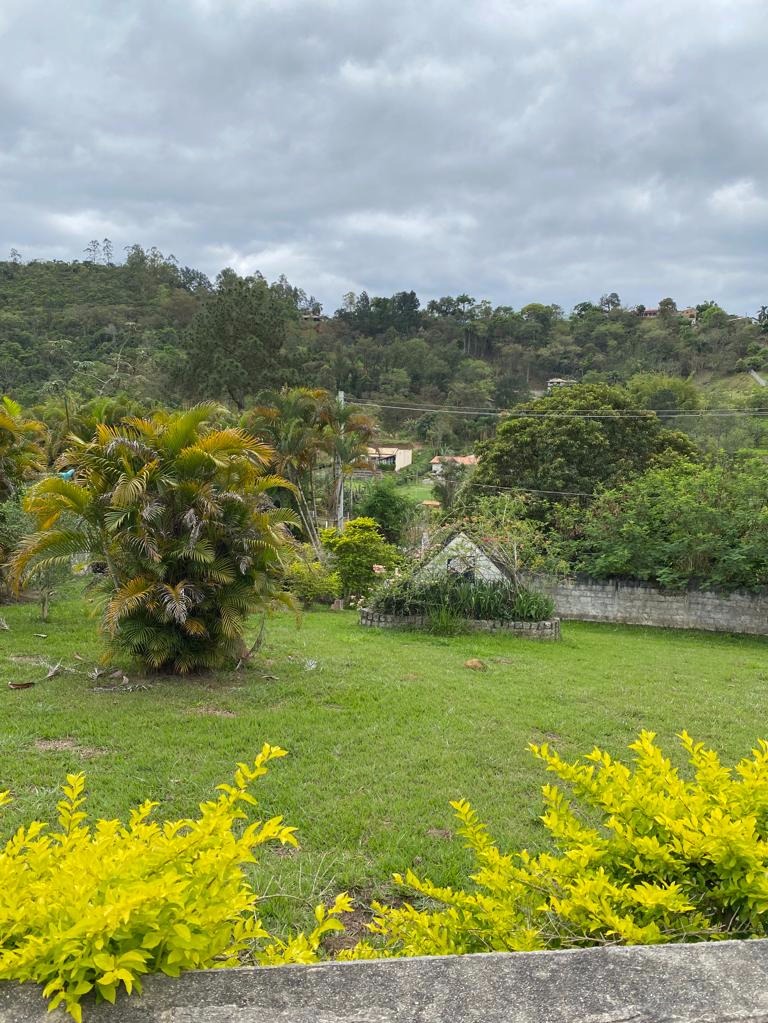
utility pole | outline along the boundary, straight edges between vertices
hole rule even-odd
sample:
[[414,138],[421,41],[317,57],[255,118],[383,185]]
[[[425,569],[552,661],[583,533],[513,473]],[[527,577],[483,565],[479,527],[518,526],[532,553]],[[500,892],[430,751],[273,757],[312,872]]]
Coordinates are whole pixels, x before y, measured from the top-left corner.
[[[337,486],[338,490],[337,513],[337,521],[336,526],[339,531],[343,531],[344,525],[344,483],[342,467],[342,462],[340,453],[337,449],[336,458]],[[345,396],[343,390],[339,390],[337,397],[340,408],[343,411],[345,403]],[[342,437],[344,432],[344,424],[342,419],[340,430]]]

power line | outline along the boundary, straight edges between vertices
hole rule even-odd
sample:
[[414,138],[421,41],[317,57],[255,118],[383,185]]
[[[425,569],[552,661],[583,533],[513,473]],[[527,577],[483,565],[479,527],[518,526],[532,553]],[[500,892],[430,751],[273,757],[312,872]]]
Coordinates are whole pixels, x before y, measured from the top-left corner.
[[351,399],[355,404],[367,407],[431,413],[443,413],[449,415],[489,416],[496,417],[506,415],[507,411],[483,409],[458,408],[423,406],[395,405],[355,399]]
[[549,490],[521,487],[507,487],[477,483],[470,480],[466,482],[466,486],[505,492],[514,492],[566,496],[576,496],[594,498],[594,493],[570,491]]
[[382,409],[420,412],[425,413],[443,413],[449,416],[458,415],[491,417],[528,418],[619,419],[648,419],[651,415],[664,416],[669,418],[768,417],[768,409],[708,409],[686,410],[614,410],[610,411],[588,410],[540,411],[516,409],[511,410],[467,409],[443,406],[398,405],[357,399],[350,399],[354,404]]

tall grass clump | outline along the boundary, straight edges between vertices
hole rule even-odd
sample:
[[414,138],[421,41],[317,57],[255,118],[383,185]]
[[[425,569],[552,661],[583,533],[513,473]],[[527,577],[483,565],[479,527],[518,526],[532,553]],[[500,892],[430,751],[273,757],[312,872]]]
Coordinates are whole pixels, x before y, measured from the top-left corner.
[[387,581],[372,594],[370,602],[371,609],[382,613],[408,616],[423,615],[430,620],[439,620],[441,616],[449,615],[455,619],[513,621],[541,621],[551,617],[554,607],[552,600],[546,596],[505,581],[478,581],[448,574],[443,577],[421,581],[418,575]]

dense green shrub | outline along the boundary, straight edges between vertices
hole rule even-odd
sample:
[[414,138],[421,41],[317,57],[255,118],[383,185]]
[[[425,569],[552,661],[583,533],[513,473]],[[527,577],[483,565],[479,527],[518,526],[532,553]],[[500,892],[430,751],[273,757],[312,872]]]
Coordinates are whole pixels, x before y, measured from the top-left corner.
[[554,613],[554,602],[549,596],[520,586],[516,595],[513,611],[515,620],[528,622],[543,621],[551,618]]
[[[51,1010],[61,1003],[76,1021],[82,1018],[81,998],[93,991],[97,1000],[114,1002],[119,989],[141,992],[141,976],[158,971],[176,977],[184,970],[238,965],[245,953],[265,964],[314,961],[323,933],[341,928],[338,915],[352,907],[344,894],[328,909],[320,905],[315,912],[317,926],[312,933],[284,941],[269,936],[257,916],[257,896],[247,882],[245,872],[259,846],[271,841],[297,846],[293,828],[284,825],[281,817],[243,824],[255,800],[249,791],[253,782],[267,773],[267,763],[286,754],[281,748],[265,745],[252,765],[239,764],[232,783],[220,785],[217,797],[201,804],[198,818],[156,824],[149,819],[156,803],[147,801],[131,813],[128,823],[103,819],[91,825],[84,810],[84,775],[68,775],[63,798],[57,805],[59,829],[51,831],[39,820],[21,828],[0,851],[0,979],[41,983]],[[0,792],[0,807],[10,801],[8,792]]]
[[16,579],[25,580],[78,556],[107,567],[102,583],[109,598],[102,622],[113,646],[129,653],[150,669],[183,672],[208,668],[244,654],[243,632],[248,614],[288,595],[281,588],[283,569],[280,557],[287,537],[285,525],[295,521],[293,513],[270,507],[269,491],[290,484],[266,471],[273,450],[241,429],[218,429],[211,424],[222,410],[208,403],[180,413],[157,413],[148,419],[128,418],[120,426],[97,425],[94,439],[87,441],[74,437],[58,463],[74,470],[74,479],[47,478],[30,490],[25,506],[36,519],[39,531],[23,542],[13,562]]
[[602,493],[587,513],[570,522],[570,528],[562,530],[561,548],[576,569],[597,578],[628,577],[676,589],[691,584],[725,590],[740,588],[753,589],[768,585],[768,466],[760,459],[731,467],[711,466],[684,463],[650,471],[619,488]]
[[409,519],[413,516],[416,506],[414,501],[402,493],[393,478],[389,477],[376,483],[368,489],[357,506],[358,516],[374,518],[387,541],[397,544],[402,542],[404,529]]
[[716,753],[682,733],[680,739],[692,769],[692,777],[683,777],[655,744],[653,733],[643,732],[630,747],[636,757],[631,768],[596,748],[580,763],[567,763],[545,745],[530,747],[534,755],[571,790],[574,803],[556,784],[542,787],[546,806],[542,820],[556,848],[538,854],[501,852],[467,801],[454,802],[459,832],[475,861],[466,888],[439,887],[409,871],[394,881],[419,896],[419,904],[374,905],[373,940],[361,943],[344,958],[534,950],[610,943],[647,944],[719,938],[762,938],[768,936],[768,742],[761,740],[751,755],[732,768],[723,767]]
[[424,629],[431,635],[446,637],[460,635],[467,630],[467,619],[448,606],[437,605],[429,607],[425,615]]
[[306,545],[302,552],[286,569],[286,583],[292,593],[306,606],[314,604],[330,604],[341,595],[341,580],[338,573],[322,562],[316,559],[310,546]]
[[325,548],[331,552],[339,575],[344,596],[367,594],[378,576],[374,566],[387,570],[394,568],[403,560],[397,548],[385,541],[374,519],[366,517],[348,520],[343,531],[328,529],[322,531],[321,540]]
[[550,598],[509,582],[482,582],[447,574],[435,579],[420,580],[418,575],[387,581],[374,591],[370,600],[371,608],[382,613],[398,615],[424,615],[431,618],[444,613],[459,619],[541,621],[551,617],[554,607]]

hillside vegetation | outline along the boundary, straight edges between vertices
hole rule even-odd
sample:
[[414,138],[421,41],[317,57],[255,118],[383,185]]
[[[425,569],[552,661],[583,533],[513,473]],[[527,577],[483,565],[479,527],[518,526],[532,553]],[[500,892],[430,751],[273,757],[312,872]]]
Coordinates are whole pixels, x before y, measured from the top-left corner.
[[[65,391],[81,399],[112,397],[128,390],[135,401],[177,404],[202,399],[221,400],[242,411],[264,389],[298,384],[325,388],[384,406],[415,406],[379,409],[385,428],[443,448],[487,435],[492,419],[427,410],[424,406],[445,406],[471,412],[508,406],[544,389],[550,377],[574,378],[586,382],[625,382],[641,374],[663,374],[677,379],[718,380],[767,364],[768,316],[764,306],[752,319],[730,315],[711,301],[680,314],[672,299],[663,299],[652,317],[642,308],[626,309],[615,294],[579,304],[568,314],[556,305],[533,303],[516,310],[463,295],[433,300],[422,306],[413,290],[387,297],[347,294],[333,315],[323,316],[317,302],[283,278],[271,284],[258,274],[246,278],[224,269],[212,283],[202,274],[153,249],[130,248],[123,263],[113,263],[107,245],[94,248],[88,261],[0,261],[0,393],[9,393],[29,407]],[[679,396],[656,394],[659,401],[679,400]]]

